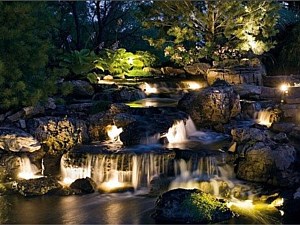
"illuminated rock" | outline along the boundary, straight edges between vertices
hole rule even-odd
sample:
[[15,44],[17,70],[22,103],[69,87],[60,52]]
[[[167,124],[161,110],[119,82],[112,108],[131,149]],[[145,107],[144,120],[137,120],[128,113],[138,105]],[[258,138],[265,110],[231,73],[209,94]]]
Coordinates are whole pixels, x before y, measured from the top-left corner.
[[272,184],[278,186],[288,186],[293,185],[296,181],[295,173],[293,170],[293,165],[296,160],[296,151],[293,146],[286,144],[282,144],[282,142],[286,142],[286,135],[279,134],[271,138],[268,131],[255,128],[239,128],[231,131],[233,138],[238,144],[236,166],[236,174],[238,178],[250,181]]
[[233,217],[233,213],[231,211],[224,202],[221,202],[211,195],[196,189],[190,190],[180,189],[176,189],[167,192],[160,196],[156,202],[155,210],[152,216],[153,216],[156,222],[163,223],[165,222],[170,223],[179,223],[183,224],[189,223],[194,224],[203,223],[201,224],[215,223],[228,220]]
[[18,152],[33,152],[38,150],[42,147],[41,146],[37,139],[34,138],[34,137],[27,133],[19,129],[13,128],[0,128],[0,149],[5,150],[3,151]]
[[223,81],[216,81],[213,86],[202,89],[199,91],[189,93],[184,96],[178,103],[178,108],[188,113],[193,120],[197,125],[202,124],[212,125],[221,123],[222,124],[229,122],[230,119],[237,116],[241,112],[240,100],[239,96],[234,91],[232,87]]
[[75,192],[77,193],[86,194],[92,193],[96,190],[96,186],[97,186],[95,182],[90,178],[86,177],[87,178],[83,178],[75,180],[70,186],[71,189],[74,189],[79,190]]
[[41,178],[25,180],[18,181],[17,186],[17,190],[21,195],[26,196],[35,196],[44,195],[50,192],[54,192],[57,191],[63,187],[58,183],[58,181],[56,179],[48,177],[43,177]]
[[47,150],[47,152],[51,154],[55,154],[63,151],[70,150],[76,145],[88,140],[87,128],[86,124],[83,120],[79,120],[70,118],[50,117],[41,117],[39,118],[35,118],[29,121],[30,132],[42,143],[43,149]]

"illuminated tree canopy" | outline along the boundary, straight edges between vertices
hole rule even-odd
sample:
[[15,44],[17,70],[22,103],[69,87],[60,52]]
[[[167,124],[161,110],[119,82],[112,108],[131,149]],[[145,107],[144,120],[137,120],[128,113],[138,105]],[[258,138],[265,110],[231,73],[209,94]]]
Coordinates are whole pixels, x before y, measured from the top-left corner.
[[275,26],[279,17],[278,13],[279,7],[278,3],[274,1],[263,1],[259,0],[241,1],[224,0],[208,1],[197,1],[185,0],[183,1],[155,1],[151,7],[143,9],[148,11],[147,15],[147,20],[143,24],[146,28],[155,27],[160,30],[155,37],[146,37],[150,45],[163,48],[166,56],[167,54],[172,60],[179,64],[190,64],[197,61],[201,58],[205,58],[208,60],[219,60],[227,58],[238,58],[249,54],[260,55],[273,47],[276,42],[271,39],[277,32]]

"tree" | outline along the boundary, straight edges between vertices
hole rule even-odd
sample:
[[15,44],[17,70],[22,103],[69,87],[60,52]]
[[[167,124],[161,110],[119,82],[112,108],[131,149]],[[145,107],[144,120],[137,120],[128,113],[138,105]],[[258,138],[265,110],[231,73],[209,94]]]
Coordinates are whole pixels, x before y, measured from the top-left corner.
[[55,91],[54,78],[47,73],[46,67],[48,60],[48,53],[51,46],[49,40],[51,36],[50,28],[52,21],[50,16],[47,11],[45,3],[41,2],[0,2],[0,111],[23,106],[33,105],[42,100]]
[[275,42],[270,38],[276,34],[275,24],[277,23],[279,4],[273,1],[250,0],[248,1],[230,0],[200,1],[185,0],[181,1],[155,1],[150,7],[146,7],[147,13],[147,19],[143,24],[146,28],[155,27],[160,30],[155,37],[146,37],[150,45],[163,48],[166,55],[179,64],[190,64],[196,62],[202,58],[210,61],[228,58],[238,58],[243,56],[256,55],[260,55],[273,47]]

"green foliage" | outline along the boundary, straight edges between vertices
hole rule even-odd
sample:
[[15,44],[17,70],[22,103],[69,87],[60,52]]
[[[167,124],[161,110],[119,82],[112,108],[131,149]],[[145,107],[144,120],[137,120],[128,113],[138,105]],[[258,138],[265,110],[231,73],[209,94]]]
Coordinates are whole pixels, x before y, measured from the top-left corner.
[[61,91],[62,96],[67,96],[71,94],[73,92],[74,88],[72,84],[67,82],[66,82],[62,84],[60,88],[60,93]]
[[147,28],[155,27],[161,31],[154,37],[149,36],[145,38],[149,41],[150,45],[164,49],[165,55],[178,64],[183,65],[190,64],[196,62],[201,58],[205,58],[211,61],[232,58],[239,58],[250,54],[259,55],[267,51],[274,46],[275,42],[269,39],[277,33],[275,26],[278,19],[278,13],[279,5],[274,1],[266,1],[254,0],[244,1],[234,0],[198,1],[185,0],[183,1],[155,1],[148,9],[147,20],[142,24]]
[[300,23],[298,23],[292,30],[289,35],[286,39],[278,58],[278,68],[283,74],[294,73],[299,74],[300,72]]
[[[89,51],[91,50],[85,49],[83,49],[79,51],[75,50],[70,53],[66,53],[62,58],[60,65],[61,66],[68,69],[69,71],[70,77],[75,78],[85,78],[87,73],[91,71],[95,66],[94,61],[95,61],[97,57],[94,52]],[[104,70],[97,63],[96,68]]]
[[91,82],[89,83],[95,84],[99,82],[97,81],[101,79],[101,76],[95,73],[88,73],[87,75],[87,79]]
[[51,32],[51,28],[55,21],[48,12],[45,3],[41,2],[0,2],[0,31],[1,35],[0,39],[0,111],[31,105],[34,105],[56,91],[55,82],[55,77],[47,71],[46,66],[48,62],[48,54],[51,47],[50,42]]
[[149,76],[150,74],[149,72],[143,71],[144,67],[152,65],[155,61],[155,58],[151,54],[146,52],[138,51],[135,54],[131,52],[127,52],[126,49],[121,48],[114,50],[106,49],[102,58],[96,60],[95,67],[97,68],[101,68],[108,71],[110,74],[121,77],[130,76]]

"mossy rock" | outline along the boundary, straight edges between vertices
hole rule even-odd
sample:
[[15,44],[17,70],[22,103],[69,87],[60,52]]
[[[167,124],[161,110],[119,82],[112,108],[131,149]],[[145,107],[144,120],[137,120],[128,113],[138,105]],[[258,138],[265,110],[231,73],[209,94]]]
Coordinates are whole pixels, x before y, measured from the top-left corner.
[[233,214],[227,206],[225,202],[217,199],[211,195],[196,189],[190,190],[180,189],[176,189],[167,192],[162,195],[158,199],[156,203],[155,210],[153,217],[157,222],[164,223],[166,222],[171,223],[201,223],[199,224],[215,223],[228,220],[232,218]]

